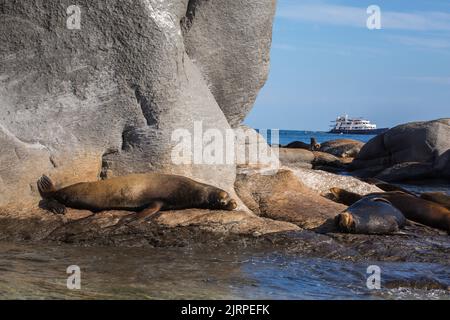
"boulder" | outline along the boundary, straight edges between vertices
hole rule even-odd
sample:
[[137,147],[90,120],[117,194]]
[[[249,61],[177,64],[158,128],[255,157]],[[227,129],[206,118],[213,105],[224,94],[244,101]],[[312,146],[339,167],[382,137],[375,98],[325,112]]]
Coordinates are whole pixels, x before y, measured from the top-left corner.
[[413,180],[419,180],[428,178],[434,174],[434,169],[432,164],[428,163],[408,162],[397,164],[389,168],[385,169],[376,175],[375,178],[384,181],[389,182]]
[[343,161],[343,158],[339,158],[329,153],[322,152],[318,151],[313,151],[314,159],[313,161],[314,169],[316,169],[320,166],[323,166],[337,168],[341,169],[345,167],[346,162]]
[[338,175],[333,173],[316,170],[298,168],[292,170],[296,176],[305,186],[319,194],[327,197],[331,197],[330,190],[331,188],[336,187],[362,195],[378,192],[383,192],[382,190],[375,186],[350,176]]
[[435,162],[434,170],[437,172],[444,178],[450,179],[450,150],[448,150],[442,154]]
[[269,58],[272,36],[272,23],[276,7],[276,0],[248,0],[244,1],[200,0],[189,0],[186,17],[182,21],[184,42],[189,56],[200,70],[215,99],[232,127],[237,127],[244,119],[252,108],[258,93],[267,79],[269,68]]
[[279,148],[279,159],[282,165],[292,168],[313,168],[313,163],[316,157],[313,152],[305,149]]
[[262,175],[258,173],[243,175],[238,175],[236,182],[236,191],[244,203],[255,213],[261,216],[276,220],[287,221],[295,224],[303,228],[310,229],[317,228],[323,225],[332,219],[346,207],[321,196],[316,192],[304,186],[291,170],[280,170],[276,174],[270,175]]
[[[403,179],[408,178],[408,170],[412,178],[417,175],[423,178],[431,178],[445,172],[445,158],[444,154],[450,149],[450,118],[445,118],[431,121],[415,122],[400,125],[391,129],[384,133],[377,136],[365,144],[351,165],[352,170],[363,170],[358,175],[369,175],[372,171],[372,176],[379,175],[385,176],[390,172],[397,171],[396,176],[392,175],[390,182],[397,177]],[[412,168],[421,169],[416,172],[406,169],[408,163],[416,163]],[[381,174],[382,170],[392,168],[387,172]],[[429,170],[430,165],[439,170]],[[398,164],[406,164],[399,167]]]
[[[267,76],[275,0],[223,1],[178,0],[170,1],[148,0],[123,1],[117,0],[77,1],[75,8],[70,0],[18,0],[0,2],[0,62],[0,149],[0,206],[16,203],[34,203],[40,199],[34,183],[44,173],[64,185],[138,172],[156,171],[184,175],[234,192],[235,165],[220,161],[207,162],[204,158],[197,162],[189,153],[186,161],[180,161],[174,150],[181,145],[191,151],[194,144],[202,156],[208,152],[211,139],[202,135],[210,128],[223,137],[246,116]],[[73,22],[79,15],[80,29]]]
[[357,140],[347,139],[336,139],[338,140],[333,140],[322,143],[320,147],[319,151],[332,154],[337,157],[346,158],[353,158],[357,156],[364,144],[363,142]]

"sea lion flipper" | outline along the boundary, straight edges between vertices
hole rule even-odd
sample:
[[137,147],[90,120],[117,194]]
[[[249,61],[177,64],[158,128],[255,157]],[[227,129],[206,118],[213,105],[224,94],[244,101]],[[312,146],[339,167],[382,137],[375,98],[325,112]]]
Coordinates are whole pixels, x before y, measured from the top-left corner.
[[127,225],[131,223],[137,223],[142,222],[146,220],[160,211],[164,204],[164,203],[160,201],[156,201],[152,203],[148,206],[148,207],[141,211],[137,213],[133,213],[124,217],[119,221],[118,226],[125,225],[123,224]]
[[148,206],[147,208],[135,214],[137,222],[138,221],[143,221],[152,216],[160,211],[164,204],[160,201],[156,201]]
[[52,198],[51,197],[51,196],[56,190],[56,189],[53,183],[50,178],[45,175],[44,175],[38,180],[37,184],[39,192],[44,199]]

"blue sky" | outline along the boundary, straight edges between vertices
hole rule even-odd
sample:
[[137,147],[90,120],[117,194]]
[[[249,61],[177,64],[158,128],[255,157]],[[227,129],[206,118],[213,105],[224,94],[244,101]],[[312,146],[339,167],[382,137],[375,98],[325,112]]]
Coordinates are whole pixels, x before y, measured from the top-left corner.
[[[299,0],[279,0],[275,21],[271,57],[271,69],[268,81],[262,90],[252,111],[245,122],[252,127],[309,130],[327,130],[331,122],[341,113],[356,117],[366,117],[381,127],[390,127],[405,122],[450,117],[450,1],[446,0]],[[369,30],[366,26],[368,15],[366,11],[369,5],[378,5],[381,9],[382,30]]]

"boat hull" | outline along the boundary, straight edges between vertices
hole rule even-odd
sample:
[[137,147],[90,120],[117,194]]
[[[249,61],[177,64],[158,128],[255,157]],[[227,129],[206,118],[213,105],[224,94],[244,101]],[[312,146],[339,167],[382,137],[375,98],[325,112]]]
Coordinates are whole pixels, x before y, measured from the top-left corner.
[[385,132],[389,130],[389,128],[380,128],[378,129],[357,130],[347,130],[337,129],[333,129],[328,133],[341,134],[353,134],[372,135],[377,135]]

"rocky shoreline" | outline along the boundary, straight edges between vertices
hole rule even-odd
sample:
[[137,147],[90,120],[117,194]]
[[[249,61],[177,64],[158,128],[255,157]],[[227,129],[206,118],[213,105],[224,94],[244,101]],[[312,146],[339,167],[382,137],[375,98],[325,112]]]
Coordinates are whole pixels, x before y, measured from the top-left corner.
[[[37,207],[5,208],[0,209],[0,241],[43,243],[66,243],[78,246],[172,247],[197,246],[220,247],[224,248],[231,245],[259,248],[270,248],[305,256],[354,261],[362,260],[424,262],[448,264],[450,253],[450,244],[447,233],[418,224],[411,224],[404,229],[401,234],[387,235],[359,235],[338,233],[333,227],[333,217],[346,207],[334,202],[321,195],[320,190],[327,190],[329,184],[336,184],[338,180],[342,186],[365,193],[375,192],[377,188],[351,177],[340,177],[333,174],[305,169],[299,172],[285,168],[275,175],[266,176],[256,172],[237,175],[236,192],[252,211],[215,211],[194,209],[161,212],[149,221],[124,225],[118,225],[119,219],[129,212],[112,211],[95,214],[87,211],[69,209],[65,216],[55,215]],[[301,184],[297,175],[302,176],[310,185]]]

